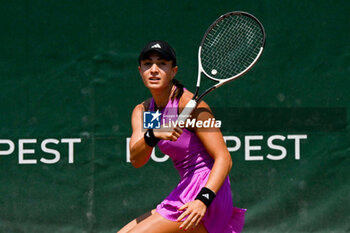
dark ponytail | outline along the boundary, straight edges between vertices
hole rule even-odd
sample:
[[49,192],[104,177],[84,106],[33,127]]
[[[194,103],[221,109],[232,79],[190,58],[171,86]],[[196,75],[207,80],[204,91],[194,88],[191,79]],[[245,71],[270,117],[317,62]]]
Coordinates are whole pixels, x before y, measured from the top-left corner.
[[172,82],[174,86],[175,84],[176,88],[176,89],[174,93],[171,98],[172,102],[176,97],[176,99],[180,99],[184,92],[184,88],[183,84],[180,83],[177,79],[173,79]]

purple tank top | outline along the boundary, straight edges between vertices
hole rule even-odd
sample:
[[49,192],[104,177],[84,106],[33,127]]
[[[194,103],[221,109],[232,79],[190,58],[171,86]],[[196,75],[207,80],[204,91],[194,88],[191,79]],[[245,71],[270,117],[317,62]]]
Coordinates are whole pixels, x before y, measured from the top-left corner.
[[[176,142],[171,141],[167,140],[161,140],[158,144],[158,148],[165,154],[171,157],[175,168],[177,169],[182,179],[190,174],[212,169],[214,161],[213,159],[207,152],[200,140],[195,133],[187,129],[183,129],[183,132]],[[178,107],[179,99],[169,100],[166,106],[161,112],[161,122],[163,122],[163,118],[166,122],[172,121],[176,121],[178,117]],[[150,104],[150,110],[154,112],[155,105],[153,97]]]

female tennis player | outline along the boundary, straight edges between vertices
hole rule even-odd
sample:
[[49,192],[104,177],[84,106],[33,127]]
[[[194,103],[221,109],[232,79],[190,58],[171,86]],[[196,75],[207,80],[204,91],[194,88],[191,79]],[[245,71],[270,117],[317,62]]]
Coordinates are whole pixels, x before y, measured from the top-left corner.
[[[152,97],[135,107],[132,114],[132,134],[130,142],[130,159],[133,166],[137,168],[141,167],[148,162],[154,146],[158,146],[161,151],[170,156],[175,167],[179,172],[181,180],[177,186],[156,208],[134,220],[122,228],[118,233],[133,233],[148,232],[152,233],[181,232],[188,230],[199,233],[232,233],[241,232],[243,227],[245,210],[233,207],[229,179],[228,175],[232,166],[231,158],[219,128],[212,127],[209,131],[194,127],[185,128],[175,127],[165,130],[164,128],[143,130],[143,111],[159,111],[166,122],[175,121],[188,102],[192,99],[193,94],[184,88],[175,78],[178,69],[175,52],[171,46],[164,41],[150,41],[142,50],[139,57],[139,72],[146,87],[150,90]],[[208,105],[202,100],[191,115],[191,120],[204,121],[214,118]]]

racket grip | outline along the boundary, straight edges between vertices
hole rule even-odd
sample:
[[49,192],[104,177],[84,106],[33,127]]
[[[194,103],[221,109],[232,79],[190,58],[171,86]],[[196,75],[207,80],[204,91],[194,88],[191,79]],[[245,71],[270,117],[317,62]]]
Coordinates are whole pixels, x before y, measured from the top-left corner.
[[190,115],[196,106],[197,105],[197,101],[192,99],[192,100],[189,101],[179,116],[177,120],[178,122],[181,121],[186,121],[190,116]]

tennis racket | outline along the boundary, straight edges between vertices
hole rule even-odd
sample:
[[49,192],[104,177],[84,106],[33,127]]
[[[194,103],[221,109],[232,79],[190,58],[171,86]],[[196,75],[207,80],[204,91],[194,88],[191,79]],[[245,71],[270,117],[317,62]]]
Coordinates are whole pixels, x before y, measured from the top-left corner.
[[[242,76],[254,66],[262,54],[265,44],[265,31],[258,19],[249,13],[236,11],[227,13],[218,18],[206,31],[199,47],[198,54],[198,75],[195,94],[192,100],[190,100],[178,118],[178,121],[185,121],[190,115],[202,98],[209,93],[221,86]],[[202,73],[208,78],[218,83],[203,92],[202,94],[198,95]]]

